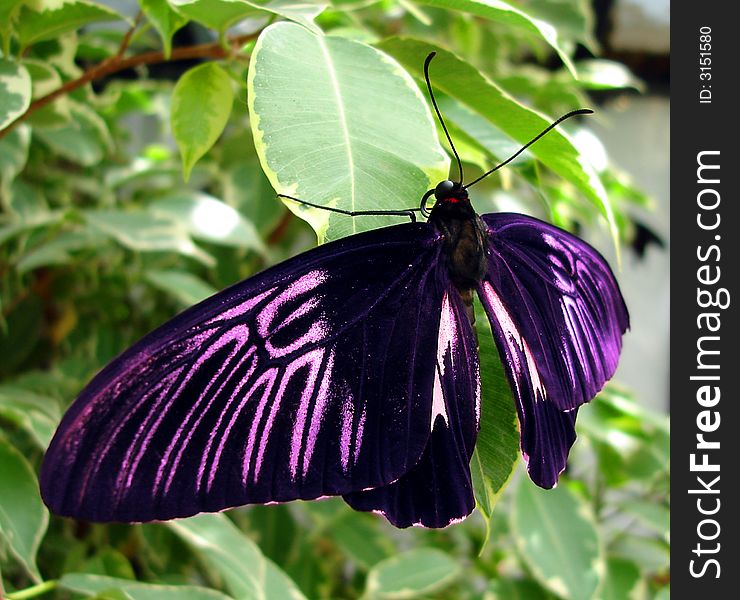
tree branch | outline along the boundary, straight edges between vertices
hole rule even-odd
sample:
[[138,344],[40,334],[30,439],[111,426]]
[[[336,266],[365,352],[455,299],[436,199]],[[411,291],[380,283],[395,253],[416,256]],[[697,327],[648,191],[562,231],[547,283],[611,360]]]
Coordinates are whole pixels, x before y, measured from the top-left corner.
[[67,82],[55,90],[33,101],[25,112],[0,132],[0,139],[35,112],[58,98],[71,92],[91,82],[121,71],[141,66],[159,63],[200,58],[224,58],[234,53],[237,48],[257,37],[259,32],[227,38],[226,43],[229,48],[224,48],[220,42],[209,43],[176,48],[172,50],[170,57],[166,58],[163,51],[155,51],[143,53],[126,58],[123,57],[134,28],[132,28],[124,38],[117,54],[88,69],[78,78]]

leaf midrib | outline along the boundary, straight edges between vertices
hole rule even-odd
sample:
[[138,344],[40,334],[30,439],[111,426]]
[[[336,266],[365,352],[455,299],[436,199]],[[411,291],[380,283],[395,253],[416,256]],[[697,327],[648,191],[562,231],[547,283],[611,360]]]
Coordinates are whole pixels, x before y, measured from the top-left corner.
[[[350,183],[350,211],[356,210],[354,162],[349,131],[340,87],[335,67],[324,38],[318,36],[319,45],[325,59],[328,73],[336,101],[340,126],[347,152],[348,168],[348,172]],[[357,232],[354,220],[352,220],[352,228],[353,234]]]

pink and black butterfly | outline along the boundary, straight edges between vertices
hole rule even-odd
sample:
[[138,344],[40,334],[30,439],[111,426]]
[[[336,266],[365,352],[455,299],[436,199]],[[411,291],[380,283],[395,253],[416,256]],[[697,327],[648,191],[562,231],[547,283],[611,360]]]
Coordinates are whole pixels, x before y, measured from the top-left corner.
[[[515,157],[464,186],[462,165],[452,145],[460,172],[459,181],[444,181],[425,194],[420,207],[393,213],[428,216],[427,222],[411,222],[354,235],[310,250],[237,284],[190,308],[149,334],[110,363],[84,389],[64,417],[47,451],[40,477],[43,500],[57,514],[90,520],[135,522],[170,519],[252,503],[267,503],[341,495],[354,509],[380,512],[395,526],[443,527],[468,516],[475,506],[469,464],[475,446],[480,410],[480,376],[472,306],[476,294],[485,309],[516,403],[520,427],[520,443],[531,480],[547,489],[556,484],[574,440],[577,409],[596,395],[616,368],[629,316],[616,281],[604,258],[584,241],[556,227],[525,215],[500,213],[478,216],[471,206],[466,189]],[[426,82],[437,114],[451,143],[428,82],[429,55],[425,64]],[[589,111],[576,111],[556,121],[519,152],[570,115]],[[425,207],[432,194],[436,198],[430,213]]]

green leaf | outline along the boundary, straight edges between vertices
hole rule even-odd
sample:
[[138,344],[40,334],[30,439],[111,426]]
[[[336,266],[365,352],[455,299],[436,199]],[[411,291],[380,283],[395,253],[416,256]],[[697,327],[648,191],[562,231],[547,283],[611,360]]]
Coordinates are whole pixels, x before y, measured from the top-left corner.
[[137,600],[229,600],[229,597],[218,591],[194,586],[151,584],[106,576],[77,573],[66,573],[59,581],[60,588],[89,597],[113,590],[117,590],[125,593],[126,597]]
[[670,546],[665,542],[652,538],[641,537],[634,535],[626,535],[610,545],[610,554],[638,564],[643,573],[654,573],[663,571],[667,572],[670,567]]
[[195,239],[223,245],[252,249],[264,254],[266,250],[256,229],[235,209],[218,199],[203,193],[184,191],[170,194],[156,201],[149,206],[149,210],[156,215],[165,215],[183,225]]
[[358,564],[365,568],[369,568],[391,555],[393,551],[393,546],[389,539],[380,532],[377,526],[377,521],[375,517],[345,510],[337,519],[333,520],[327,531],[346,555]]
[[31,129],[26,125],[20,125],[2,138],[0,138],[0,179],[3,186],[11,182],[24,168],[28,158],[28,154],[31,136]]
[[510,481],[518,463],[519,453],[519,439],[518,422],[515,405],[510,386],[499,357],[493,338],[488,318],[480,303],[476,303],[476,329],[479,346],[481,389],[480,427],[471,464],[471,469],[477,506],[488,524],[496,504],[501,494]]
[[511,525],[514,532],[521,557],[539,583],[559,596],[573,600],[591,600],[604,575],[605,565],[601,540],[588,504],[570,491],[563,484],[551,490],[542,490],[526,479],[522,479],[518,487],[511,517]]
[[260,167],[258,158],[252,153],[229,167],[224,174],[223,187],[223,198],[229,204],[236,207],[243,215],[257,227],[262,235],[267,235],[276,227],[285,210],[284,204],[275,197],[275,193]]
[[0,131],[24,114],[30,105],[32,94],[32,84],[31,77],[25,66],[0,57]]
[[196,246],[190,238],[186,229],[181,225],[168,218],[160,217],[144,212],[131,212],[112,209],[108,210],[90,211],[85,213],[85,220],[98,231],[107,235],[129,249],[140,252],[173,252],[194,258],[209,266],[213,264],[213,259],[205,252]]
[[[44,61],[26,59],[24,63],[32,79],[32,95],[35,100],[62,86],[62,79],[57,70]],[[53,127],[65,126],[70,120],[69,97],[64,95],[51,103],[33,112],[28,119],[29,124],[36,126]]]
[[[248,79],[248,97],[253,135],[262,166],[276,191],[318,204],[348,210],[398,209],[416,206],[423,193],[447,176],[448,160],[439,144],[431,115],[415,83],[396,62],[371,47],[347,39],[317,36],[294,24],[278,22],[263,31],[252,54]],[[286,201],[289,208],[313,227],[321,242],[400,221],[398,217],[366,217],[352,218]]]
[[490,582],[484,600],[552,600],[554,597],[541,588],[537,583],[531,580],[496,579]]
[[189,272],[170,269],[171,270],[151,270],[146,272],[146,279],[155,287],[170,294],[185,306],[191,306],[216,293],[218,290],[198,277]]
[[367,599],[403,600],[417,598],[425,598],[451,584],[461,573],[461,566],[447,554],[440,550],[428,548],[418,548],[384,560],[374,566],[368,574],[365,595]]
[[21,7],[27,0],[3,0],[0,4],[0,34],[2,45],[2,51],[5,56],[10,55],[10,38]]
[[653,531],[659,535],[668,543],[670,536],[670,511],[668,507],[657,503],[640,500],[630,500],[622,503],[621,508],[627,513],[636,517],[639,523]]
[[276,15],[295,22],[318,34],[322,34],[322,30],[314,23],[314,19],[326,9],[329,3],[316,0],[284,0],[252,1],[242,0],[258,9]]
[[112,140],[105,121],[88,105],[70,101],[69,106],[71,121],[67,126],[51,129],[35,129],[34,134],[55,152],[61,156],[75,163],[86,167],[98,164],[105,156],[112,146]]
[[444,8],[454,11],[464,12],[499,22],[509,27],[520,30],[536,38],[542,39],[553,48],[569,71],[576,77],[576,71],[559,38],[558,30],[548,22],[534,17],[520,8],[500,0],[418,0],[424,4]]
[[83,0],[65,0],[67,1],[50,3],[49,8],[42,6],[40,10],[36,10],[27,5],[22,8],[18,20],[17,31],[21,52],[30,45],[45,40],[52,40],[67,32],[74,31],[85,25],[95,22],[122,20],[122,16],[111,9],[101,5]]
[[57,401],[50,397],[35,393],[16,385],[6,384],[0,386],[0,417],[15,424],[30,434],[40,449],[46,449],[60,420],[61,415]]
[[247,537],[223,514],[204,514],[192,518],[170,522],[166,525],[185,541],[191,548],[222,580],[229,594],[236,600],[260,600],[276,598],[287,600],[305,600],[304,596],[290,578],[271,561],[265,558],[257,546]]
[[666,587],[661,588],[655,595],[653,599],[654,600],[670,600],[670,586],[666,586]]
[[41,582],[41,577],[36,565],[36,554],[48,523],[48,512],[40,498],[35,472],[21,453],[12,446],[4,437],[0,437],[0,473],[2,473],[2,484],[0,488],[0,532],[12,554],[24,567],[34,581]]
[[91,227],[85,227],[81,229],[63,232],[47,242],[40,243],[21,257],[16,266],[18,273],[24,273],[43,266],[66,264],[74,259],[75,253],[83,250],[96,248],[105,241],[105,237]]
[[578,72],[579,83],[583,88],[600,90],[607,89],[612,89],[633,88],[639,91],[643,91],[645,86],[642,81],[635,77],[626,65],[618,62],[604,59],[592,59],[578,62],[577,66]]
[[172,131],[181,153],[185,180],[187,180],[194,165],[213,145],[221,134],[228,120],[233,103],[234,96],[230,77],[216,62],[209,62],[190,69],[181,77],[174,88],[172,97],[171,120]]
[[646,597],[646,592],[644,583],[641,578],[640,569],[632,561],[610,557],[606,563],[606,575],[599,594],[600,600],[623,600],[628,599],[635,600]]
[[255,16],[256,11],[253,6],[240,0],[168,0],[169,4],[179,13],[212,29],[222,32],[244,19]]
[[300,24],[316,33],[321,33],[320,29],[312,22],[326,7],[328,3],[311,0],[271,0],[267,1],[231,0],[169,0],[170,4],[176,7],[177,11],[190,18],[218,31],[223,31],[240,21],[250,17],[259,16],[265,12],[280,16]]
[[44,308],[41,300],[38,295],[30,293],[16,305],[6,308],[5,327],[0,330],[0,355],[2,359],[0,363],[0,375],[6,375],[14,371],[23,364],[36,347],[41,335],[44,319]]
[[141,9],[160,35],[163,43],[165,58],[169,59],[172,47],[172,37],[174,33],[186,24],[188,19],[174,11],[170,6],[166,0],[140,0]]
[[[447,51],[433,47],[429,43],[410,39],[393,38],[379,44],[380,48],[394,56],[408,69],[421,78],[424,58],[431,50],[436,50],[437,56],[431,64],[430,75],[434,86],[483,117],[520,144],[525,144],[549,125],[553,120],[545,117],[521,104],[472,66]],[[575,186],[606,218],[614,244],[618,248],[618,231],[608,198],[598,175],[586,156],[580,153],[567,134],[559,128],[551,131],[527,150],[555,173]]]
[[531,16],[548,23],[556,29],[559,39],[581,43],[595,55],[598,51],[597,43],[593,37],[593,33],[595,29],[595,21],[590,3],[583,0],[529,0],[525,5],[527,13]]

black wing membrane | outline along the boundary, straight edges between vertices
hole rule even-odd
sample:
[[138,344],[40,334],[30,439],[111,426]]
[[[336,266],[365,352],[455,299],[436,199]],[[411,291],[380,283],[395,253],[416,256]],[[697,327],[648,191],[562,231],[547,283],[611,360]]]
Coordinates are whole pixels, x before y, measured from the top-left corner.
[[466,315],[465,306],[456,289],[449,284],[436,311],[441,313],[436,347],[435,376],[432,402],[431,435],[423,454],[415,466],[395,482],[378,488],[344,495],[344,499],[355,509],[383,513],[396,527],[407,527],[411,525],[439,528],[464,519],[476,507],[469,466],[477,436],[480,406],[480,386],[477,344],[472,326]]
[[530,476],[535,483],[546,488],[554,486],[565,466],[569,450],[575,440],[575,421],[578,407],[592,399],[615,372],[622,344],[622,335],[629,326],[629,316],[614,276],[604,258],[586,242],[554,226],[520,214],[497,213],[482,216],[489,233],[488,271],[477,291],[486,311],[516,399],[521,431],[521,445]]
[[[285,262],[217,294],[177,316],[118,357],[92,380],[65,415],[44,459],[40,480],[43,499],[55,513],[95,521],[145,521],[170,519],[239,505],[347,494],[396,482],[428,454],[440,454],[431,421],[436,365],[450,371],[450,365],[435,363],[440,311],[447,286],[445,269],[440,269],[442,241],[433,226],[409,223],[356,235],[320,247]],[[469,430],[464,436],[463,455],[473,451]],[[448,415],[458,409],[445,398]]]

